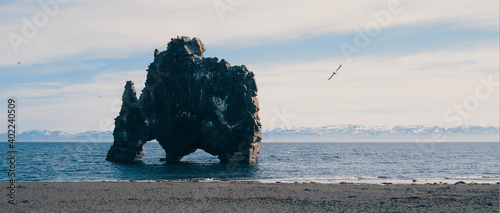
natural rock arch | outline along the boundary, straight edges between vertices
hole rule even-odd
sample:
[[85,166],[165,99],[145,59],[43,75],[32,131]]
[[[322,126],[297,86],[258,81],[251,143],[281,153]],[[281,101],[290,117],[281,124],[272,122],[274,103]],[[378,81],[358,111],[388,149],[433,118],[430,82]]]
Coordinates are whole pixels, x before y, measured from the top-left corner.
[[169,42],[167,51],[160,52],[155,49],[154,56],[154,61],[149,65],[146,83],[139,100],[137,98],[133,82],[127,81],[122,98],[123,103],[119,116],[115,119],[114,142],[107,155],[107,160],[114,161],[131,161],[141,159],[145,142],[156,139],[165,150],[167,162],[179,162],[182,157],[201,149],[214,156],[218,156],[222,163],[230,162],[257,163],[262,139],[260,119],[258,114],[259,108],[257,96],[257,87],[253,73],[244,66],[231,66],[224,58],[220,61],[216,58],[204,58],[203,54],[205,50],[203,43],[197,38],[179,37]]

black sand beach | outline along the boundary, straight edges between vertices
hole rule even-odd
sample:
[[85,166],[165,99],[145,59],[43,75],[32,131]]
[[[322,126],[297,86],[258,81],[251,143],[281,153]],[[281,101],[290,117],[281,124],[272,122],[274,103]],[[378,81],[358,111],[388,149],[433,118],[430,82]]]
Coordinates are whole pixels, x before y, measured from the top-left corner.
[[[384,185],[352,184],[271,184],[236,182],[203,183],[199,182],[161,182],[22,182],[16,183],[16,205],[8,204],[8,195],[0,205],[1,212],[184,212],[499,212],[499,185],[474,185],[470,184],[450,185],[423,185],[393,184]],[[10,183],[2,182],[1,185],[5,192]]]

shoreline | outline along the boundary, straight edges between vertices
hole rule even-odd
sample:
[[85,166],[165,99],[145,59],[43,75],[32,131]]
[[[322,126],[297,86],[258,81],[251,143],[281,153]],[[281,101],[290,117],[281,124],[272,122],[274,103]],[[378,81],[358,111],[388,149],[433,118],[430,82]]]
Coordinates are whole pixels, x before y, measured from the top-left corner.
[[[408,184],[415,185],[454,185],[458,184],[479,185],[500,185],[500,178],[491,178],[483,179],[479,178],[475,179],[465,178],[424,178],[402,179],[380,178],[375,177],[371,178],[360,177],[358,178],[288,178],[266,179],[254,179],[256,180],[249,179],[245,180],[229,179],[198,178],[184,179],[167,179],[145,180],[99,180],[77,181],[67,181],[63,180],[59,181],[20,181],[18,182],[33,183],[98,183],[102,182],[109,183],[123,183],[130,182],[145,183],[160,182],[183,183],[215,183],[224,182],[247,183],[270,184],[307,184],[311,183],[316,184],[353,184],[376,185],[385,185],[392,184],[403,185]],[[0,181],[6,183],[10,180]]]
[[[363,184],[359,183],[333,184],[303,183],[266,183],[231,181],[203,182],[176,182],[159,180],[152,182],[101,182],[16,182],[16,205],[7,204],[7,196],[1,201],[0,208],[12,212],[36,211],[41,212],[66,211],[76,210],[81,211],[130,212],[142,211],[147,212],[167,211],[172,212],[229,212],[268,211],[286,212],[293,211],[306,212],[317,211],[321,212],[358,211],[368,212],[379,211],[440,211],[463,212],[499,212],[499,184],[439,184],[435,185],[415,184]],[[8,186],[9,182],[1,182],[1,187],[5,190]]]

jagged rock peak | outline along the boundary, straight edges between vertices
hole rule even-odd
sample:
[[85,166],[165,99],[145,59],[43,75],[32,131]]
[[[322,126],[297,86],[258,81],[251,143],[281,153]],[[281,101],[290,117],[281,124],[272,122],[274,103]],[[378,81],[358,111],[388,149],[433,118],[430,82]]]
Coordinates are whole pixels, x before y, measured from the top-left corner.
[[[127,81],[126,83],[124,92],[122,96],[122,104],[126,106],[128,108],[137,108],[139,107],[139,103],[137,97],[135,87],[133,82],[131,81]],[[123,112],[123,108],[122,106],[122,110]]]
[[178,36],[177,38],[172,38],[170,42],[168,43],[167,47],[167,51],[176,56],[185,56],[194,55],[199,57],[203,57],[203,55],[206,49],[204,45],[200,39],[196,38],[194,38],[190,39],[190,38],[186,36],[181,36],[183,37]]
[[145,117],[141,111],[139,102],[137,98],[134,83],[131,81],[127,81],[126,83],[124,92],[122,96],[122,106],[119,114],[115,119],[115,128],[113,132],[114,142],[108,153],[106,160],[117,161],[132,161],[141,159],[145,143],[142,139],[146,128]]

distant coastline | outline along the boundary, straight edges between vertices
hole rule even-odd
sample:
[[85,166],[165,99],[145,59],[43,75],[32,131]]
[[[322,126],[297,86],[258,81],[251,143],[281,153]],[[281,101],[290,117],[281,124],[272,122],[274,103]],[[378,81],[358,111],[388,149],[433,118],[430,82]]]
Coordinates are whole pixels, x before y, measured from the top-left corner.
[[[387,126],[361,125],[331,125],[333,126],[315,127],[305,127],[279,128],[271,130],[263,129],[263,142],[499,142],[500,138],[500,127],[486,126],[461,126],[449,128],[434,126],[423,126],[415,125],[395,126],[391,127]],[[113,142],[113,136],[112,131],[88,131],[72,134],[61,131],[53,131],[41,129],[24,131],[17,135],[17,142]],[[1,142],[6,142],[6,133],[0,133]]]

